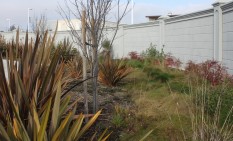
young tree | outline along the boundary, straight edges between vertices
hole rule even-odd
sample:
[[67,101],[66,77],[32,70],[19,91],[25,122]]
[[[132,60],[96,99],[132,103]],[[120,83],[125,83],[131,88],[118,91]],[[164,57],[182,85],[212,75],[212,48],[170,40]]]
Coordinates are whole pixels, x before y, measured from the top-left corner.
[[35,34],[40,33],[41,38],[43,39],[43,37],[42,37],[45,33],[48,27],[47,22],[47,17],[45,13],[41,14],[39,18],[37,17],[36,16],[34,21],[32,21],[32,29]]
[[[113,33],[112,39],[110,39],[111,43],[111,47],[118,31],[120,23],[125,15],[127,14],[127,10],[130,2],[130,0],[124,0],[125,4],[120,1],[122,0],[70,0],[65,0],[65,9],[60,6],[59,7],[59,11],[62,17],[66,20],[67,24],[71,30],[70,31],[70,32],[75,43],[76,43],[81,47],[83,46],[82,39],[81,35],[79,30],[78,32],[71,21],[72,16],[73,18],[82,19],[82,11],[86,12],[85,24],[87,35],[86,33],[87,38],[91,40],[92,41],[84,44],[89,45],[90,49],[86,48],[81,48],[83,54],[91,63],[93,82],[93,112],[96,112],[98,109],[98,101],[97,88],[98,66],[98,50],[101,46],[101,42],[104,38],[104,29],[106,26],[107,18],[110,14],[111,12],[116,13],[115,17],[116,17],[115,25],[112,31]],[[91,56],[87,53],[91,50]]]
[[15,25],[11,25],[9,30],[12,31],[16,30],[16,26]]

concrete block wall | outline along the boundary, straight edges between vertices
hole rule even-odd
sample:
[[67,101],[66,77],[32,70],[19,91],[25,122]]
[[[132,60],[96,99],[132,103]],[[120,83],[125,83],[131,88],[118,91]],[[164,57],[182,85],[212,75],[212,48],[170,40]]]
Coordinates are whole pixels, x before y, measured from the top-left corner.
[[[112,47],[113,47],[112,52],[113,50],[113,57],[116,58],[120,58],[124,57],[124,45],[123,30],[123,26],[120,26],[115,37]],[[108,40],[112,40],[114,37],[115,31],[116,30],[112,28],[108,28],[108,29],[104,31],[104,35],[103,40],[107,39]]]
[[126,26],[123,27],[124,48],[124,57],[126,57],[130,51],[138,51],[136,52],[140,53],[145,50],[149,47],[151,43],[154,45],[159,46],[160,34],[159,27],[159,23],[157,22],[148,22],[150,23],[132,25]]
[[[213,8],[208,9],[192,13],[171,18],[162,18],[156,21],[145,23],[130,25],[123,25],[120,27],[115,39],[113,46],[114,57],[117,58],[127,57],[129,52],[133,51],[137,51],[139,53],[145,50],[149,47],[151,43],[157,46],[157,50],[158,49],[164,48],[165,53],[170,53],[177,58],[178,58],[184,63],[190,60],[197,62],[201,62],[212,59],[219,61],[228,68],[228,71],[233,75],[233,1],[226,3],[217,2],[213,4]],[[56,42],[64,39],[64,37],[68,37],[72,40],[72,37],[68,31],[62,32],[57,32]],[[105,38],[111,39],[113,35],[112,30],[106,29],[104,32]],[[16,33],[11,33],[2,33],[6,39],[11,39]],[[26,33],[21,33],[19,37],[23,39]],[[28,36],[32,37],[35,35],[31,32]]]
[[[4,37],[7,41],[11,41],[12,39],[15,40],[16,38],[16,31],[12,31],[14,32],[4,32],[0,33],[0,34],[4,36]],[[19,40],[23,42],[25,41],[26,32],[20,32],[19,36]],[[28,33],[29,40],[30,38],[34,39],[35,38],[35,34],[33,33]]]
[[228,71],[232,74],[233,74],[233,2],[226,4],[221,7],[223,11],[223,22],[222,20],[223,28],[223,59],[222,61],[224,65],[228,67]]
[[213,17],[213,9],[209,9],[207,10],[201,11],[193,13],[186,15],[180,16],[170,19],[165,20],[165,41],[164,50],[166,53],[170,53],[174,56],[180,59],[184,63],[190,60],[197,62],[200,62],[207,59],[213,59],[213,24],[214,26]]

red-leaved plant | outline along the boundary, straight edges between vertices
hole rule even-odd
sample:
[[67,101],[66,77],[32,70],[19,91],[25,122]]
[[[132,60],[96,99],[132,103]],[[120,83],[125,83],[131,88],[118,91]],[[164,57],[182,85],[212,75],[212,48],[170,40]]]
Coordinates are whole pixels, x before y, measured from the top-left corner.
[[169,54],[165,56],[165,58],[164,62],[165,60],[164,64],[166,67],[179,68],[181,65],[182,64],[181,61],[173,56],[172,56]]
[[141,60],[141,58],[139,54],[135,51],[132,51],[128,53],[128,56],[131,58],[129,59],[137,60]]
[[186,67],[185,70],[188,73],[192,72],[193,73],[194,73],[200,77],[202,77],[208,80],[213,86],[218,85],[225,81],[226,80],[232,80],[232,76],[227,73],[226,67],[225,67],[217,61],[212,60],[208,60],[202,63],[196,64],[194,62],[190,61],[188,62]]

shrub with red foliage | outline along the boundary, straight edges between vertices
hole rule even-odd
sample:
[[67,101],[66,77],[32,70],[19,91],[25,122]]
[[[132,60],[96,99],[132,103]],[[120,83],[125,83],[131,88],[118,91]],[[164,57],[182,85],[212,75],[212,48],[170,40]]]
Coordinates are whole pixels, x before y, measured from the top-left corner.
[[202,77],[208,80],[213,86],[218,85],[222,83],[226,80],[232,80],[232,76],[230,76],[227,72],[226,67],[222,66],[223,65],[218,62],[213,60],[208,60],[202,63],[196,64],[194,62],[190,61],[188,62],[186,67],[185,70],[188,73],[192,72],[193,73],[194,73],[200,77]]
[[190,60],[190,62],[189,60],[186,66],[185,71],[186,73],[190,73],[191,72],[192,73],[199,74],[199,69],[200,71],[199,64],[197,64]]
[[165,59],[165,63],[164,64],[166,67],[179,68],[181,65],[182,64],[180,60],[170,55],[166,55]]
[[141,58],[139,54],[135,51],[131,51],[133,52],[129,52],[128,54],[130,58],[130,59],[137,60],[141,60]]

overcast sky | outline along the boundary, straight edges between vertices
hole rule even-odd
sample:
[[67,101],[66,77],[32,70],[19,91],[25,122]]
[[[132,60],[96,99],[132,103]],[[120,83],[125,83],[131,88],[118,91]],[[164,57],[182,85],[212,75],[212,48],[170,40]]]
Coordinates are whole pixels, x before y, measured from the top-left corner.
[[[30,12],[30,16],[40,15],[40,14],[45,12],[48,18],[48,20],[51,20],[62,19],[60,15],[58,13],[58,4],[59,2],[61,6],[65,4],[63,0],[0,0],[0,30],[3,30],[7,29],[8,25],[8,21],[5,19],[10,19],[11,23],[19,26],[22,28],[26,28],[27,24],[27,14],[28,8],[31,8]],[[150,15],[165,15],[169,13],[176,14],[183,14],[211,8],[213,3],[216,1],[214,0],[134,0],[134,22],[137,23],[145,22],[148,20],[144,17]],[[124,23],[130,24],[130,14],[129,14],[124,18]]]

